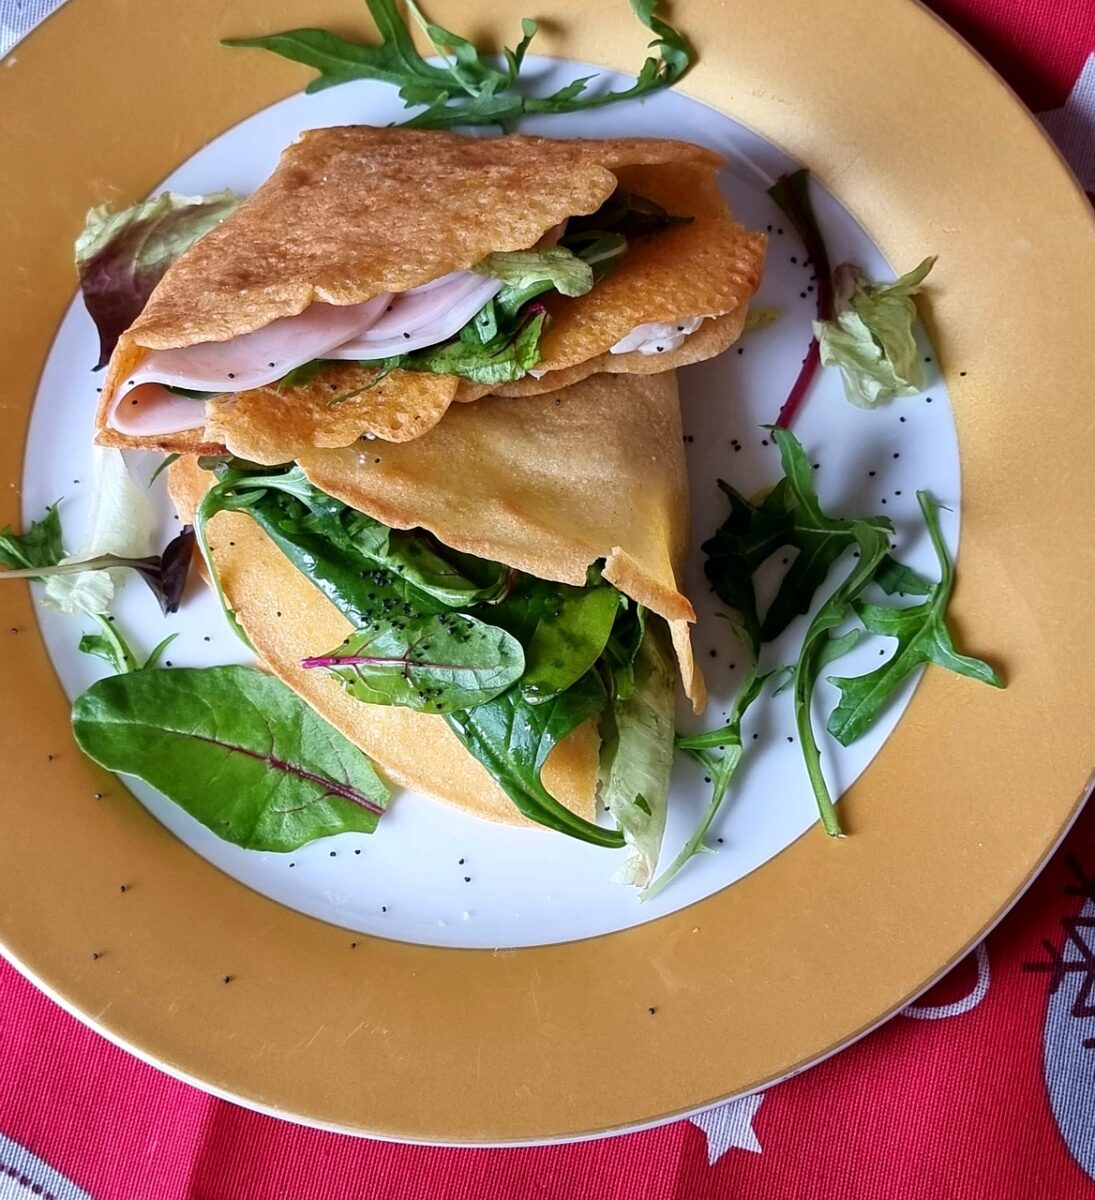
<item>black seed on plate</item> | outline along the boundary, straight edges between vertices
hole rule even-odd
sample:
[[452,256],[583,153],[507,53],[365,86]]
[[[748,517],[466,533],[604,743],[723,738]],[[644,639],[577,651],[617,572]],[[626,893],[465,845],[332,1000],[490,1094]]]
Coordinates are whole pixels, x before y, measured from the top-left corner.
[[812,464],[812,469],[814,470],[818,470],[820,469],[820,465],[819,463],[816,463]]
[[470,883],[472,877],[468,876],[464,876],[463,878],[465,883]]
[[275,362],[269,362],[268,365],[270,368],[274,368],[276,366]]
[[900,457],[900,453],[895,451],[892,456],[895,460],[899,458]]
[[223,976],[223,983],[226,985],[232,981],[233,977],[227,974]]
[[966,371],[961,371],[958,373],[960,377],[964,377],[968,374],[967,373]]
[[97,961],[100,956],[99,952],[92,952],[90,956],[92,961]]
[[464,865],[465,861],[465,857],[464,859],[463,857],[458,860],[458,865]]
[[875,477],[876,475],[876,471],[871,469],[868,473],[870,477]]
[[712,782],[712,780],[710,776],[705,776],[704,778],[704,782],[708,784]]
[[165,660],[165,664],[164,665],[169,668],[173,666],[173,664],[171,660]]
[[356,949],[358,944],[356,941],[350,943],[350,948],[352,949]]
[[881,504],[885,505],[887,502],[886,498],[881,498]]
[[894,494],[895,496],[899,496],[902,494],[901,490],[895,490]]
[[926,397],[924,402],[928,404],[932,403],[932,397]]
[[794,739],[793,736],[788,735],[785,740],[789,743],[793,743]]
[[797,256],[791,256],[789,261],[793,264],[797,264],[798,261]]
[[759,736],[759,734],[757,733],[753,733],[752,738],[752,740],[758,740]]
[[337,852],[335,851],[330,851],[329,854],[330,857],[335,857],[337,856]]
[[402,336],[406,339],[409,340],[411,336],[412,335],[408,332],[404,332]]
[[288,863],[288,867],[290,868],[294,868],[296,863],[292,861]]
[[767,446],[768,444],[768,440],[766,439],[762,439],[762,443],[761,441],[762,446]]
[[932,360],[931,356],[925,356],[924,358],[924,362],[926,363],[930,363],[933,361]]
[[901,423],[905,423],[907,419],[904,415],[899,417],[899,422]]
[[766,226],[767,232],[771,232],[773,231],[773,227],[770,223]]
[[741,356],[744,352],[744,347],[739,347],[737,349],[737,353]]
[[657,1013],[657,1007],[652,1006],[648,1008],[649,1015],[653,1015]]
[[226,376],[230,379],[234,379],[236,377],[234,373],[229,372]]
[[778,227],[776,231],[777,235],[782,236],[784,232],[784,231],[782,227]]
[[385,913],[388,911],[386,904],[381,906],[381,911]]
[[885,649],[881,649],[880,648],[879,653],[880,656],[884,656],[886,652]]
[[360,855],[361,854],[361,850],[362,849],[358,848],[354,850],[354,854],[356,855]]
[[724,844],[724,839],[721,837],[716,838],[717,844]]
[[119,893],[124,894],[127,890],[127,885],[121,884],[119,887]]

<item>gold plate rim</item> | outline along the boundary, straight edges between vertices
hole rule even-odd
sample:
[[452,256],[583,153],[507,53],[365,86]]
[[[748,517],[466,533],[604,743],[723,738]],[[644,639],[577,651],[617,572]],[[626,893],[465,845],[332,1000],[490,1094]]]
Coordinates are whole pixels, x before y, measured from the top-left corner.
[[[173,838],[117,782],[83,761],[69,741],[67,705],[44,651],[27,594],[0,595],[0,629],[9,629],[0,739],[10,780],[0,796],[0,939],[5,956],[84,1021],[169,1072],[253,1107],[322,1127],[412,1141],[489,1145],[584,1136],[670,1119],[793,1073],[851,1041],[899,1008],[976,942],[1023,890],[1078,811],[1094,755],[1083,715],[1095,709],[1095,647],[1070,643],[1095,580],[1085,547],[1093,530],[1080,502],[1092,453],[1085,365],[1095,359],[1092,216],[1087,201],[1034,121],[997,77],[933,15],[908,0],[769,0],[715,16],[703,0],[678,0],[674,18],[701,47],[702,59],[682,90],[739,120],[812,167],[895,263],[939,252],[929,323],[958,422],[963,474],[963,548],[953,612],[960,631],[997,650],[1010,679],[1003,694],[930,671],[889,743],[841,804],[853,836],[835,846],[816,829],[734,887],[653,923],[597,939],[504,952],[426,948],[353,935],[283,908],[222,875]],[[255,0],[241,29],[215,0],[134,7],[125,0],[70,0],[0,64],[1,326],[21,349],[5,380],[17,427],[0,448],[6,519],[16,519],[24,428],[45,355],[73,286],[68,248],[78,215],[108,195],[140,196],[213,135],[302,85],[300,68],[219,49],[218,37],[293,27],[302,13],[295,0]],[[627,7],[554,0],[558,23],[540,50],[625,69],[642,54],[643,39]],[[439,0],[437,15],[459,29],[507,37],[524,7],[508,0],[487,19],[473,0]],[[316,0],[308,21],[349,33],[361,28],[361,6],[348,0]]]

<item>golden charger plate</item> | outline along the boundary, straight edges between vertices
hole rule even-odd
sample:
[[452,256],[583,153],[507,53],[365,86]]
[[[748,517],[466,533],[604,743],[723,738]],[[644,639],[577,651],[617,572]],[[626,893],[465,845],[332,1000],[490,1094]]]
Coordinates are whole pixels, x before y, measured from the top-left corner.
[[[1036,124],[997,78],[929,13],[906,0],[771,1],[728,8],[677,0],[673,17],[702,53],[682,90],[739,120],[808,165],[854,214],[891,262],[914,264],[928,248],[947,263],[946,286],[934,289],[928,323],[956,416],[963,467],[963,544],[952,620],[998,660],[1010,684],[1003,693],[929,670],[894,735],[840,804],[850,838],[835,844],[816,827],[733,887],[646,925],[583,941],[495,952],[419,946],[362,935],[350,956],[347,932],[271,902],[208,865],[149,815],[118,782],[83,759],[70,740],[68,705],[38,636],[29,594],[12,586],[0,593],[5,649],[0,738],[6,781],[0,801],[0,943],[14,965],[98,1031],[176,1075],[254,1107],[335,1129],[413,1140],[476,1144],[572,1137],[668,1118],[756,1088],[810,1065],[895,1012],[972,946],[1021,893],[1076,814],[1092,764],[1095,661],[1092,639],[1091,364],[1095,359],[1094,231],[1089,205]],[[0,65],[0,326],[6,334],[3,518],[17,523],[23,440],[40,371],[73,284],[69,247],[79,214],[108,196],[141,196],[215,134],[302,85],[305,71],[256,53],[227,56],[217,39],[310,24],[355,36],[364,16],[357,0],[258,0],[230,19],[215,0],[134,7],[123,0],[71,0]],[[551,0],[552,25],[537,50],[626,69],[640,58],[643,36],[627,7]],[[509,2],[488,19],[473,0],[446,0],[436,16],[458,30],[509,36],[526,6]]]

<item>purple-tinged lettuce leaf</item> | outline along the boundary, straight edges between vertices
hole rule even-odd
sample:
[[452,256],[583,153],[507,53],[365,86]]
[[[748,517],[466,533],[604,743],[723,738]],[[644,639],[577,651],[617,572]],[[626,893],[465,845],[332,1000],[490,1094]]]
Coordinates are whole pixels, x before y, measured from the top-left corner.
[[97,367],[105,366],[120,336],[142,311],[155,286],[175,260],[228,216],[241,200],[228,190],[205,197],[188,197],[169,192],[114,213],[106,203],[89,211],[84,229],[75,243],[75,257],[84,303],[97,328],[100,340],[100,355]]

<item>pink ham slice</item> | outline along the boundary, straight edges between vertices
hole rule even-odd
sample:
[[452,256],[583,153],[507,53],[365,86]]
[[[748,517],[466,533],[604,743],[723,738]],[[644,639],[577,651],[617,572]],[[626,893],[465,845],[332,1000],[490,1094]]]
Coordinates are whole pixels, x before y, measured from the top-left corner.
[[380,359],[444,342],[458,332],[504,286],[500,280],[473,272],[456,272],[394,297],[383,314],[359,335],[330,351],[327,356],[334,359],[367,361]]
[[296,316],[279,319],[255,331],[221,342],[207,342],[181,348],[152,351],[118,390],[110,420],[111,426],[125,435],[152,436],[193,428],[201,423],[201,411],[197,401],[172,394],[163,385],[213,393],[244,391],[274,382],[291,370],[326,355],[335,347],[357,335],[378,319],[387,308],[392,296],[385,293],[359,305],[339,306],[316,302]]

